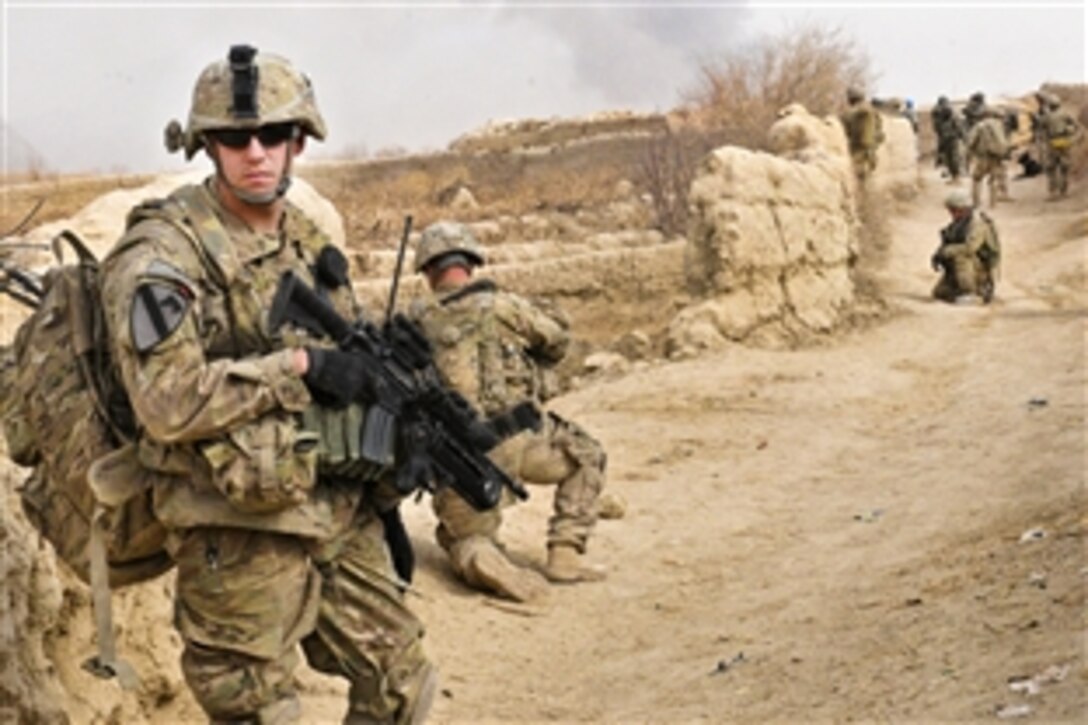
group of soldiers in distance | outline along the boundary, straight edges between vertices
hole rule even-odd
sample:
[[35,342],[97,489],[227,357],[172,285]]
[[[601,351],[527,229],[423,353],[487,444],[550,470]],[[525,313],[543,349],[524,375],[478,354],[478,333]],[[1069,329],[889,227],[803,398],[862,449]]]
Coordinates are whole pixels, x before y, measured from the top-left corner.
[[[1009,199],[1006,163],[1014,151],[1009,137],[1019,126],[1019,114],[987,104],[983,92],[975,92],[960,112],[942,95],[932,111],[932,123],[937,139],[936,166],[944,168],[951,185],[959,185],[962,174],[971,176],[971,194],[956,188],[944,201],[952,220],[940,231],[940,243],[930,259],[931,267],[942,275],[932,292],[933,298],[950,303],[979,298],[985,305],[993,301],[1001,254],[997,228],[992,218],[981,211],[983,184],[989,188],[989,206]],[[1029,176],[1046,170],[1050,200],[1057,200],[1067,195],[1071,152],[1082,131],[1079,123],[1056,95],[1040,89],[1035,95],[1037,110],[1031,114],[1031,146],[1016,158]],[[867,99],[858,87],[847,89],[847,107],[841,117],[855,174],[862,187],[876,168],[877,150],[884,139],[880,110],[887,110],[891,104]],[[901,111],[917,132],[917,125],[910,102]]]
[[[1002,200],[1009,200],[1006,163],[1015,149],[1009,138],[1018,129],[1019,117],[1016,111],[1005,111],[987,104],[983,92],[975,92],[959,113],[944,95],[940,97],[932,112],[932,125],[937,138],[937,166],[943,167],[951,184],[958,185],[961,174],[969,174],[972,182],[970,196],[958,189],[948,195],[945,202],[952,221],[941,230],[938,248],[931,258],[931,266],[942,275],[932,293],[936,299],[951,302],[978,297],[986,304],[993,300],[1000,261],[1000,245],[994,220],[980,210],[983,182],[988,185],[990,207]],[[1031,144],[1016,157],[1027,177],[1043,171],[1047,174],[1049,200],[1058,200],[1067,194],[1072,147],[1082,132],[1080,125],[1058,96],[1044,89],[1035,93],[1036,109],[1031,115]]]
[[[1015,111],[1006,111],[987,104],[983,92],[975,92],[960,112],[942,95],[932,111],[932,125],[937,138],[937,165],[944,168],[951,183],[958,184],[961,175],[968,174],[972,182],[971,196],[976,207],[982,200],[982,186],[985,181],[990,189],[990,205],[1009,199],[1006,164],[1014,150],[1009,135],[1018,130],[1019,116]],[[1071,149],[1081,130],[1077,121],[1055,93],[1041,90],[1035,93],[1036,109],[1031,115],[1031,146],[1021,152],[1017,158],[1026,175],[1034,175],[1042,170],[1046,172],[1050,199],[1059,199],[1067,194]]]

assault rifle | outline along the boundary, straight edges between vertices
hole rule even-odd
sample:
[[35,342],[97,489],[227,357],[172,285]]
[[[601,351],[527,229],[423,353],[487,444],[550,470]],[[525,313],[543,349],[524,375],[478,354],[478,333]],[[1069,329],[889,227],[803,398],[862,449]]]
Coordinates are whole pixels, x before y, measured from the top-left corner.
[[415,322],[400,314],[391,315],[381,328],[367,321],[348,323],[326,299],[289,270],[281,277],[268,318],[273,331],[287,321],[336,342],[340,349],[353,355],[362,362],[373,385],[360,402],[367,406],[361,437],[361,458],[384,467],[396,465],[395,488],[405,497],[420,489],[433,491],[436,485],[449,485],[477,510],[488,510],[499,504],[504,487],[520,499],[529,497],[523,486],[491,461],[485,454],[505,439],[527,429],[540,430],[540,412],[529,402],[484,420],[464,397],[444,384],[434,363],[431,345]]
[[[10,258],[19,250],[47,250],[49,245],[28,243],[8,238],[17,238],[25,229],[44,203],[44,199],[39,199],[32,209],[22,220],[9,230],[0,234],[0,292],[4,293],[27,307],[36,308],[44,294],[43,282],[38,275],[13,263]],[[62,234],[71,234],[66,231]]]

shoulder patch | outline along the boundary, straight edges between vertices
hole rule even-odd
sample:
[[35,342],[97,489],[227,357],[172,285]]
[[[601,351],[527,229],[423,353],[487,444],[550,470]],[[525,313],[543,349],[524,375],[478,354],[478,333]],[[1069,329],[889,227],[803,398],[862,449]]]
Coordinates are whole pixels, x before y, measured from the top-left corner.
[[192,291],[175,283],[155,280],[142,283],[136,289],[132,303],[130,314],[130,332],[134,347],[141,354],[152,350],[173,334],[183,322],[193,300]]

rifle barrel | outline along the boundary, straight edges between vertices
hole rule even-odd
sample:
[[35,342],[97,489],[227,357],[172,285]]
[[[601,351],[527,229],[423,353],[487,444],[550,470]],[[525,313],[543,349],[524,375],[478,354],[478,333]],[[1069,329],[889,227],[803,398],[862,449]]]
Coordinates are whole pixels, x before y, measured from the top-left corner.
[[406,215],[403,233],[398,251],[397,259],[384,321],[387,325],[392,318],[399,284],[399,280],[402,272],[403,261],[412,225],[412,215]]

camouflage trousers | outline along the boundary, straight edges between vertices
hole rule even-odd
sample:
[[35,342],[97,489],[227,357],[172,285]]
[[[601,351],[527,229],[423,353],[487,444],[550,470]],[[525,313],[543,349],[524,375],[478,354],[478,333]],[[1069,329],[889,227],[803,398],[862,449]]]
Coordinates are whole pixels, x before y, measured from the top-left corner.
[[[492,460],[511,475],[528,484],[556,486],[552,515],[549,521],[548,545],[568,544],[583,552],[597,519],[597,503],[605,481],[605,455],[600,443],[575,423],[550,413],[545,418],[540,432],[527,432],[506,441],[491,453]],[[443,488],[431,499],[439,523],[436,533],[439,544],[449,552],[455,543],[473,536],[482,536],[495,540],[503,517],[499,507],[485,512],[477,511],[452,489]]]
[[1046,160],[1046,170],[1048,182],[1048,191],[1052,196],[1065,195],[1068,190],[1068,180],[1071,152],[1069,147],[1049,148]]
[[963,160],[962,145],[958,137],[952,136],[939,139],[937,150],[937,160],[938,166],[942,166],[946,169],[953,180],[958,179],[962,172]]
[[945,262],[942,276],[934,288],[932,294],[934,298],[947,302],[955,302],[956,298],[962,295],[975,294],[981,294],[984,272],[980,263],[970,254],[965,251],[956,255]]
[[984,180],[989,188],[990,206],[994,206],[998,200],[1010,198],[1008,190],[1007,173],[1004,158],[990,155],[975,155],[972,160],[971,166],[972,186],[972,201],[977,208],[982,206],[982,185]]
[[391,566],[380,519],[367,515],[317,552],[302,538],[284,534],[216,527],[200,527],[177,532],[178,578],[174,621],[185,643],[181,667],[190,689],[212,722],[292,723],[302,716],[293,680],[300,643],[310,665],[323,673],[341,676],[350,681],[348,723],[397,723],[422,722],[437,678],[422,649],[423,625],[405,606]]

